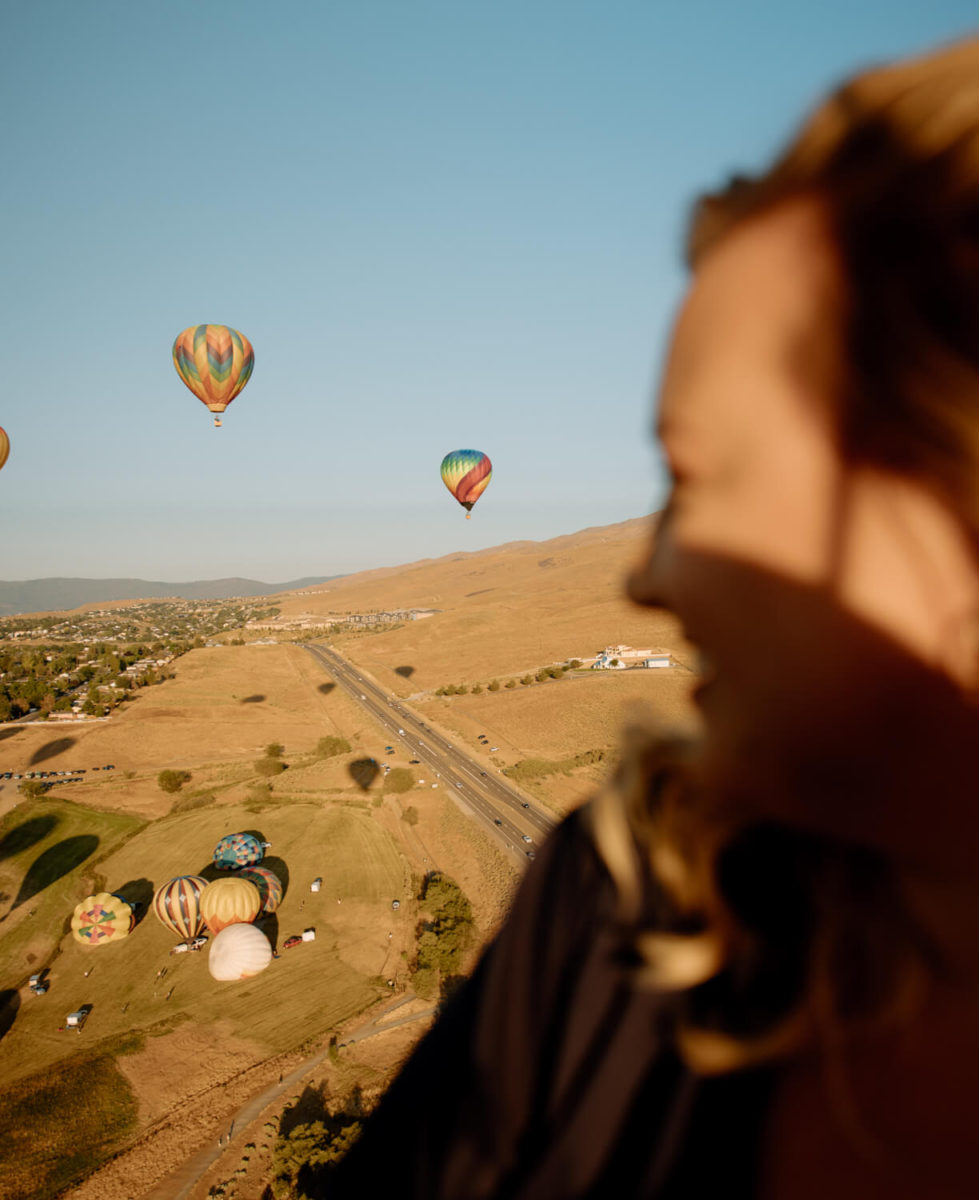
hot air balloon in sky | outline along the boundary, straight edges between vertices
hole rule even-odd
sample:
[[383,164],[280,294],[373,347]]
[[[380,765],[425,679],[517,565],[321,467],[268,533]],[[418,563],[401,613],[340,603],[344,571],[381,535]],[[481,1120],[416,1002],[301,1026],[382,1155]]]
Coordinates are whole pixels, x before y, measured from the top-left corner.
[[223,870],[233,870],[258,864],[264,856],[264,850],[260,841],[251,834],[243,833],[228,834],[219,840],[213,853],[214,866]]
[[223,929],[213,940],[209,949],[208,966],[213,978],[220,981],[236,981],[257,975],[268,966],[272,958],[272,947],[266,935],[254,926],[245,924],[236,924]]
[[8,436],[3,428],[0,426],[0,468],[1,470],[8,457],[10,445]]
[[199,904],[202,917],[210,931],[215,934],[233,924],[253,922],[259,914],[262,904],[261,895],[255,884],[240,876],[211,881],[201,892]]
[[175,339],[172,352],[174,365],[183,382],[207,407],[214,415],[214,427],[221,427],[220,415],[248,382],[254,368],[254,353],[251,343],[238,331],[227,326],[207,324],[188,327]]
[[180,937],[186,939],[195,937],[201,932],[204,922],[200,909],[200,896],[208,882],[204,877],[191,875],[176,877],[163,884],[154,895],[153,910],[162,924]]
[[84,945],[97,946],[121,940],[128,935],[134,923],[134,913],[128,902],[104,891],[88,897],[76,906],[71,922],[73,937]]
[[283,886],[278,876],[268,868],[258,866],[254,866],[242,870],[238,877],[247,880],[255,885],[259,892],[261,900],[261,912],[267,914],[275,911],[282,899],[283,893]]
[[492,473],[492,465],[488,456],[480,451],[469,449],[461,449],[449,453],[443,459],[441,465],[441,477],[446,486],[455,498],[467,511],[466,518],[470,519],[470,510],[489,484]]

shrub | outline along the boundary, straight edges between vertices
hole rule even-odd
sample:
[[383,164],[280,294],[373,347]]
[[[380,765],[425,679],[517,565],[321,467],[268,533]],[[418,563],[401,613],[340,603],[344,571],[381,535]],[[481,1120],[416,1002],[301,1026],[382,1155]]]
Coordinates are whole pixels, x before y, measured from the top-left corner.
[[265,755],[270,758],[279,758],[283,755],[285,747],[279,743],[269,743],[265,749]]
[[516,687],[516,680],[511,679],[506,682],[505,687],[509,689]]
[[319,738],[316,748],[316,752],[319,757],[327,758],[351,752],[350,742],[341,737],[330,735]]
[[480,684],[475,684],[471,690],[473,695],[477,695],[482,693],[483,689]]
[[166,794],[174,794],[181,790],[183,785],[191,779],[190,773],[186,771],[171,770],[167,769],[160,772],[157,778],[158,785]]
[[495,692],[500,690],[501,685],[499,680],[495,679],[488,684],[488,691]]
[[169,811],[171,815],[188,812],[215,804],[216,798],[213,793],[205,791],[178,797],[172,804]]
[[264,778],[272,777],[281,773],[285,770],[285,765],[279,758],[274,758],[266,757],[255,762],[254,767],[255,772]]
[[530,686],[533,682],[533,677],[528,674],[520,679],[520,684],[524,686]]
[[582,668],[582,661],[575,658],[568,663],[568,668],[574,670]]
[[403,813],[402,819],[409,825],[413,826],[417,825],[419,818],[418,810],[413,806],[408,806]]

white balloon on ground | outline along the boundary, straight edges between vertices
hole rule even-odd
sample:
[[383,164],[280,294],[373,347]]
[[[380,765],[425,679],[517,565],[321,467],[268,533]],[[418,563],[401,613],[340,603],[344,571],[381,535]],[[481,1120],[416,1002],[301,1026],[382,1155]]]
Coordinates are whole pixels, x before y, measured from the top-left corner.
[[209,951],[208,967],[213,978],[219,981],[237,981],[257,975],[268,966],[272,958],[272,947],[266,935],[253,925],[239,923],[225,927],[212,940]]

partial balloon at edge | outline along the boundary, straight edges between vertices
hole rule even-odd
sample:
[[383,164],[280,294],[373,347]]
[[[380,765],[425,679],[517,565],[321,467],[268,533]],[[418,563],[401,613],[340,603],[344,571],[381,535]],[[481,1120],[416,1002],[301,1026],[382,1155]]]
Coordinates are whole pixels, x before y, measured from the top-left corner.
[[453,496],[467,511],[466,516],[470,520],[472,507],[484,492],[490,481],[492,473],[492,464],[487,454],[477,450],[461,449],[449,453],[443,458],[440,469],[443,482]]
[[172,358],[179,376],[191,392],[200,399],[214,416],[214,427],[221,427],[220,415],[249,382],[254,366],[254,353],[251,343],[244,335],[229,326],[204,324],[189,327],[179,334],[173,345]]
[[2,469],[8,458],[10,446],[9,438],[4,429],[0,426],[0,469]]

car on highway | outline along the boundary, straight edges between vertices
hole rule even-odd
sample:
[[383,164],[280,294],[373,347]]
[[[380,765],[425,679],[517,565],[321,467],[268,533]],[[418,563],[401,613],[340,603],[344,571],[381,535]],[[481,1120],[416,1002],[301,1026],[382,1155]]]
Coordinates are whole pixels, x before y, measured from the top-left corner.
[[523,801],[522,806],[525,809],[529,809],[529,803]]
[[367,698],[365,694],[361,694],[360,698],[363,700],[367,700],[365,699]]
[[498,746],[491,746],[490,749],[491,752],[500,750]]
[[535,851],[529,850],[525,852],[528,859],[535,859]]
[[532,843],[532,838],[525,834],[522,836],[522,840],[526,843]]
[[494,824],[497,826],[502,826],[502,821],[498,818],[494,820]]
[[479,773],[483,776],[487,776],[487,772],[486,771],[482,771]]

